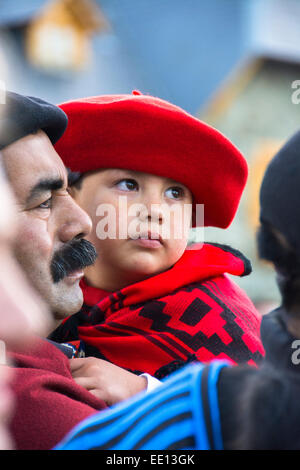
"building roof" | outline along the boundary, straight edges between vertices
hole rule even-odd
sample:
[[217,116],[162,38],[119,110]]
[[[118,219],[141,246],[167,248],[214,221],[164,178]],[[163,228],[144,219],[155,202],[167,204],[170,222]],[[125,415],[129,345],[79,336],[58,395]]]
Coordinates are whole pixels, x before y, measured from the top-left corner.
[[16,26],[21,25],[28,22],[37,11],[47,3],[47,0],[27,0],[25,1],[21,0],[17,1],[5,0],[0,0],[0,26]]

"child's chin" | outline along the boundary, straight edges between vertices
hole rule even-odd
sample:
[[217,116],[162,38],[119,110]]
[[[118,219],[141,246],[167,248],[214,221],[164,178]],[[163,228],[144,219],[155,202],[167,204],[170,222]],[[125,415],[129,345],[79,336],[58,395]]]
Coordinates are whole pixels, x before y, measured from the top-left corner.
[[146,263],[136,263],[133,267],[132,265],[131,273],[138,277],[142,280],[152,276],[154,276],[166,270],[165,269],[165,268],[156,264]]

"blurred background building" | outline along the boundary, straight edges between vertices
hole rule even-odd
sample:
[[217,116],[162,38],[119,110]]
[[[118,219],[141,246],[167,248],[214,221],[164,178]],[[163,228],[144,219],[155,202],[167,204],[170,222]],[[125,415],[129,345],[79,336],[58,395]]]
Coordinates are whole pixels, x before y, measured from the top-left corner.
[[255,237],[258,224],[258,192],[265,167],[276,151],[300,126],[300,0],[0,0],[0,84],[4,82],[7,88],[21,93],[38,96],[54,103],[80,97],[100,94],[129,93],[134,89],[166,99],[178,105],[217,128],[233,141],[243,152],[249,164],[249,180],[235,221],[227,231],[209,228],[205,230],[205,240],[227,243],[244,252],[253,262],[253,274],[238,281],[263,312],[270,304],[277,303],[279,298],[272,269],[257,259]]

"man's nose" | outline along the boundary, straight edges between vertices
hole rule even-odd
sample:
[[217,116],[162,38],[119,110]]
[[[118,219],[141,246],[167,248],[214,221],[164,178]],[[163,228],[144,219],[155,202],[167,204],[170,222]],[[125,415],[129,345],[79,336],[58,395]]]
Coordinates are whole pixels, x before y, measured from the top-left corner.
[[63,219],[59,228],[60,238],[62,242],[67,242],[75,238],[83,238],[90,234],[92,227],[92,223],[91,219],[87,213],[70,197],[64,210],[64,214]]

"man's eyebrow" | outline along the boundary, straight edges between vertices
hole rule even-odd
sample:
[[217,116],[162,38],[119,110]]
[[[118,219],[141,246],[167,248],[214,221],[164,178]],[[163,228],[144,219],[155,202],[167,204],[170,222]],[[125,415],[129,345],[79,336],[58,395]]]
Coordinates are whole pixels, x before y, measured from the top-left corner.
[[26,204],[27,204],[34,199],[44,192],[58,190],[64,187],[64,180],[61,178],[46,178],[39,181],[32,187],[28,196],[26,199]]

